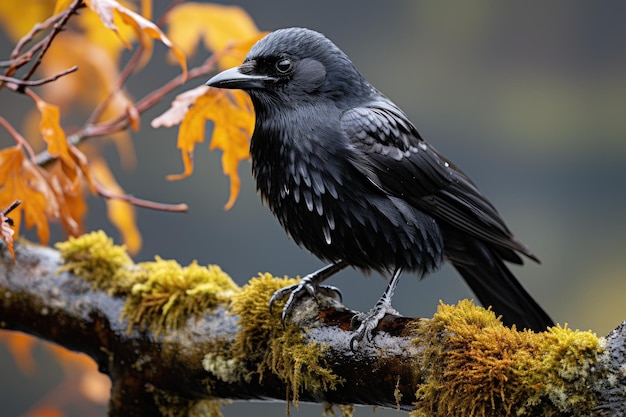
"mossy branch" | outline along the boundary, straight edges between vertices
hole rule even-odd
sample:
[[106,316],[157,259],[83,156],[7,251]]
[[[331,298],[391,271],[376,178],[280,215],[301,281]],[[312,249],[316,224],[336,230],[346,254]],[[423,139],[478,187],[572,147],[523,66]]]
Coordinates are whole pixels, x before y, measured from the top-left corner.
[[60,244],[56,250],[21,242],[15,246],[15,264],[2,246],[0,252],[0,327],[23,331],[90,355],[113,382],[109,416],[179,416],[216,414],[224,400],[275,399],[336,404],[363,404],[401,408],[416,416],[609,416],[625,414],[626,380],[621,370],[625,352],[626,323],[602,340],[591,333],[556,327],[542,333],[520,332],[503,326],[493,313],[464,300],[455,306],[442,305],[432,319],[413,319],[387,315],[372,343],[359,345],[355,353],[349,350],[351,312],[331,297],[320,297],[320,304],[305,299],[284,329],[277,315],[269,315],[268,300],[274,290],[295,281],[261,274],[240,289],[216,266],[203,267],[193,263],[186,267],[158,258],[153,262],[136,264],[101,231]]

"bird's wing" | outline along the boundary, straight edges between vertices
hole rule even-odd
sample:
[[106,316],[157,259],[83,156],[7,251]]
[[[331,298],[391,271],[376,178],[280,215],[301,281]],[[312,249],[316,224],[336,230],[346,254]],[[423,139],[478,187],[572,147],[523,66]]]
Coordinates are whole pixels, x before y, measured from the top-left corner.
[[[366,106],[350,109],[343,114],[341,121],[341,128],[348,138],[355,152],[350,161],[377,187],[384,192],[402,198],[421,210],[468,234],[512,250],[521,252],[533,259],[538,260],[525,246],[515,239],[492,204],[483,196],[474,184],[464,173],[421,138],[418,132],[403,112],[389,101],[381,100]],[[510,261],[521,263],[521,259],[512,252],[503,256]]]

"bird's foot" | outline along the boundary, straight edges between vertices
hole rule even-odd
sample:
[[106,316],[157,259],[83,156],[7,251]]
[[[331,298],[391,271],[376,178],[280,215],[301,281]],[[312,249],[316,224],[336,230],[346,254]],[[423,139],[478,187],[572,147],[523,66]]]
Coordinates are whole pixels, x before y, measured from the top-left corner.
[[366,343],[372,341],[378,325],[387,313],[398,315],[400,314],[388,303],[382,303],[379,301],[372,309],[367,312],[358,313],[354,315],[351,321],[351,327],[356,329],[356,335],[351,338],[350,343],[350,349],[355,352],[355,344],[359,343],[365,339]]
[[298,301],[307,295],[314,298],[319,303],[317,295],[320,289],[333,295],[341,301],[342,297],[341,291],[337,287],[324,285],[319,285],[320,279],[315,273],[306,276],[297,284],[284,287],[274,292],[269,302],[270,315],[274,305],[278,300],[284,299],[289,293],[289,296],[283,308],[281,315],[281,322],[284,327],[286,318],[292,313]]

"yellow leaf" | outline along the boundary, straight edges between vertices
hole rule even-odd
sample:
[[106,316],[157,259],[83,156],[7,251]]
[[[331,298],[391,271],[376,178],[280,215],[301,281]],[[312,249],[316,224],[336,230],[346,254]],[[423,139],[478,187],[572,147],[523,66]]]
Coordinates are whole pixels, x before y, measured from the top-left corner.
[[82,187],[84,177],[80,168],[74,162],[70,165],[61,160],[56,160],[49,165],[48,170],[48,181],[55,193],[59,206],[59,212],[60,220],[66,232],[71,236],[77,236],[83,233],[83,220],[87,210],[85,199],[83,194]]
[[15,230],[19,230],[21,219],[23,213],[27,229],[37,226],[37,234],[42,244],[47,244],[49,237],[49,231],[48,218],[58,218],[59,209],[55,194],[46,181],[44,174],[41,169],[25,157],[20,146],[6,148],[0,151],[0,207],[6,207],[16,200],[21,200],[22,204],[17,209],[13,211],[11,216],[15,224]]
[[133,28],[122,23],[119,16],[114,15],[113,22],[118,29],[116,33],[102,23],[99,15],[90,11],[85,11],[76,17],[75,21],[86,41],[95,45],[105,51],[115,63],[119,62],[121,53],[126,49],[124,43],[120,42],[120,38],[133,42],[137,39]]
[[109,101],[105,110],[98,121],[108,120],[125,114],[133,104],[126,92],[117,88],[116,82],[119,75],[116,62],[109,52],[79,34],[67,32],[55,39],[46,55],[47,59],[43,60],[40,68],[44,77],[51,76],[74,65],[78,65],[79,71],[43,86],[43,94],[48,102],[54,102],[65,112],[74,106],[82,110],[86,109],[90,110],[101,103],[113,92],[113,96]]
[[73,0],[57,0],[54,7],[53,15],[55,15],[66,9],[72,4]]
[[[136,215],[134,207],[130,203],[115,199],[107,199],[106,201],[109,220],[114,224],[122,236],[125,244],[129,253],[134,254],[140,250],[142,243],[142,238],[136,224]],[[91,172],[97,182],[106,189],[116,194],[123,195],[124,192],[115,179],[103,159],[98,157],[92,157],[89,161]]]
[[42,22],[52,15],[54,4],[54,0],[22,0],[18,1],[12,0],[2,0],[0,3],[0,23],[4,28],[7,35],[11,38],[12,42],[16,42],[23,36],[37,23]]
[[183,78],[186,78],[187,74],[186,58],[182,50],[175,46],[165,34],[152,22],[142,16],[123,6],[118,2],[114,0],[85,0],[85,4],[93,11],[97,14],[105,26],[116,33],[127,48],[131,48],[130,43],[122,37],[118,29],[118,25],[114,21],[114,11],[118,14],[123,23],[133,28],[140,41],[147,48],[151,48],[146,36],[159,40],[173,52],[183,72]]
[[243,47],[243,55],[240,50],[235,50],[219,59],[219,67],[223,69],[238,65],[242,62],[251,45],[262,36],[251,17],[242,8],[235,6],[226,6],[214,4],[185,3],[177,6],[170,11],[167,16],[168,28],[168,34],[174,43],[179,46],[189,57],[194,54],[198,41],[202,39],[206,48],[214,52],[222,51],[228,46],[242,42],[248,45]]
[[33,93],[30,94],[35,98],[37,107],[41,114],[40,131],[44,139],[48,145],[47,149],[50,155],[60,157],[66,164],[73,164],[69,152],[67,138],[63,130],[60,125],[60,113],[59,108],[44,101]]
[[180,123],[177,146],[181,150],[184,166],[183,174],[167,176],[171,180],[178,180],[189,176],[193,171],[193,152],[196,143],[203,142],[205,137],[205,128],[207,120],[213,121],[213,131],[210,148],[223,150],[222,163],[224,173],[230,177],[230,197],[224,208],[230,209],[235,201],[239,191],[240,183],[237,168],[240,161],[249,157],[249,140],[254,128],[254,114],[251,102],[247,94],[239,90],[219,90],[201,86],[177,96],[170,109],[162,115],[152,121],[152,127],[171,126]]

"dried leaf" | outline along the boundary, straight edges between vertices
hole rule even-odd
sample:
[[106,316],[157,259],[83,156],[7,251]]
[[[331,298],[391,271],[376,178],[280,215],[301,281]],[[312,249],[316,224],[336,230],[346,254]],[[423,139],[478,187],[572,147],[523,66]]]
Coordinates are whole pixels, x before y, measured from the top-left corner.
[[0,2],[0,24],[10,38],[12,42],[16,42],[30,30],[34,24],[41,22],[51,16],[55,2],[52,0],[31,0],[9,1],[5,0]]
[[51,405],[42,405],[37,407],[33,410],[29,412],[28,417],[65,417],[68,415],[60,409],[55,406]]
[[[142,238],[136,224],[136,215],[134,207],[129,203],[115,199],[107,199],[106,201],[109,220],[116,226],[122,236],[125,245],[130,254],[135,254],[140,250],[142,243]],[[119,195],[123,195],[124,191],[119,185],[113,176],[104,160],[98,157],[93,157],[90,161],[91,172],[99,184],[108,190]]]
[[133,106],[132,101],[126,92],[118,88],[116,83],[119,76],[117,58],[112,56],[110,52],[96,44],[80,34],[67,32],[55,39],[46,55],[47,59],[43,60],[40,68],[44,77],[51,76],[74,65],[78,65],[80,70],[72,74],[45,85],[43,89],[46,100],[60,106],[64,113],[70,108],[77,109],[92,109],[104,101],[113,91],[113,96],[109,101],[105,110],[99,120],[109,120],[126,113],[128,108]]
[[199,39],[202,39],[206,48],[214,52],[219,52],[235,44],[244,43],[244,47],[231,49],[228,54],[221,57],[219,61],[219,67],[223,69],[232,67],[240,64],[253,43],[265,34],[260,33],[251,17],[242,8],[235,6],[226,6],[215,4],[185,3],[177,6],[170,11],[167,16],[168,28],[168,34],[174,43],[179,46],[189,57],[194,54]]
[[186,58],[182,50],[173,44],[170,40],[154,23],[135,12],[123,6],[115,0],[85,0],[85,4],[93,11],[97,14],[105,26],[116,33],[127,48],[131,49],[130,43],[122,37],[118,29],[118,25],[114,21],[114,15],[116,11],[123,23],[133,28],[142,45],[147,48],[151,48],[147,37],[159,40],[173,52],[182,70],[185,78],[187,74]]
[[0,335],[0,340],[9,351],[22,373],[32,375],[35,371],[36,367],[36,363],[32,353],[33,347],[37,340],[35,337],[23,333],[11,332],[2,332]]
[[249,157],[249,140],[254,128],[254,114],[251,102],[247,94],[238,90],[227,91],[201,86],[183,93],[176,97],[170,109],[160,116],[152,121],[152,127],[171,126],[180,123],[177,146],[181,151],[185,171],[181,174],[167,176],[171,180],[177,180],[188,177],[193,171],[193,152],[196,143],[203,142],[206,134],[205,129],[207,120],[213,121],[213,130],[210,149],[219,149],[223,150],[222,163],[224,173],[230,177],[230,197],[224,208],[230,209],[235,201],[239,191],[240,183],[237,168],[240,161]]
[[59,209],[55,195],[46,180],[45,175],[41,168],[33,164],[30,160],[26,159],[20,145],[0,150],[0,207],[5,207],[11,204],[14,200],[19,199],[23,203],[11,214],[15,224],[15,230],[19,230],[22,214],[27,228],[37,227],[37,235],[42,243],[47,244],[49,237],[49,231],[48,218],[59,218]]
[[46,102],[37,96],[32,94],[35,99],[37,107],[41,114],[41,121],[39,126],[41,134],[48,145],[47,149],[50,155],[58,157],[68,164],[72,164],[66,135],[60,125],[60,113],[59,108]]

